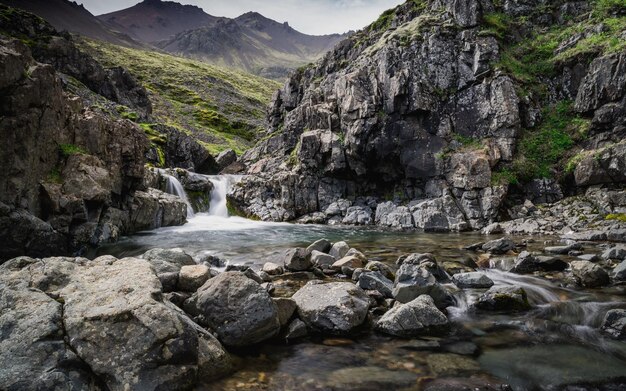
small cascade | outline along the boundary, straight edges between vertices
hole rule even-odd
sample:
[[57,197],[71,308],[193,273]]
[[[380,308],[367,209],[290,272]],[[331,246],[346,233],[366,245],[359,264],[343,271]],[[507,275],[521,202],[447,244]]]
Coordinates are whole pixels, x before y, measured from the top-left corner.
[[167,173],[165,170],[159,169],[159,173],[166,181],[166,186],[165,191],[166,193],[178,196],[187,206],[187,218],[193,218],[195,214],[192,206],[185,191],[183,186],[177,178]]
[[232,183],[237,181],[239,177],[230,175],[221,175],[219,176],[213,176],[209,177],[214,187],[211,195],[210,208],[208,213],[210,216],[223,217],[229,217],[229,214],[227,204],[227,195]]

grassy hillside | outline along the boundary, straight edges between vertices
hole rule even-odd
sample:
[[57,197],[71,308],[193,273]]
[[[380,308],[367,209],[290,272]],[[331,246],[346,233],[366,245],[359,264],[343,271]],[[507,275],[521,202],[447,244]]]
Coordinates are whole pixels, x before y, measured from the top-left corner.
[[[214,154],[226,149],[231,148],[240,153],[253,145],[264,124],[265,111],[272,94],[280,85],[276,82],[242,72],[218,67],[205,63],[156,52],[133,49],[91,40],[82,40],[80,45],[106,67],[123,66],[136,76],[149,92],[154,106],[153,111],[155,121],[174,127],[194,136]],[[130,119],[137,117],[130,111],[121,114]]]

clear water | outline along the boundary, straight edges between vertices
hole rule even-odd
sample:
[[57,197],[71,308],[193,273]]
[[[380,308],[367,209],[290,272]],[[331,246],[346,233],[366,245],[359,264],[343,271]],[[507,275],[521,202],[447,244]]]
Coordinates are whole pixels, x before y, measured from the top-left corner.
[[[607,339],[597,331],[607,310],[626,307],[626,292],[624,287],[605,288],[601,290],[582,290],[563,287],[563,273],[555,273],[544,276],[523,276],[488,268],[485,272],[498,285],[521,285],[527,292],[534,309],[521,315],[473,314],[467,309],[483,291],[479,290],[456,290],[457,305],[447,309],[454,326],[450,335],[438,338],[403,340],[366,332],[342,339],[330,338],[314,338],[294,343],[275,340],[244,350],[232,352],[240,358],[238,371],[228,378],[198,388],[206,390],[419,390],[436,380],[470,385],[477,390],[484,383],[507,383],[515,390],[626,390],[626,343]],[[440,262],[472,258],[476,260],[476,254],[462,249],[465,245],[489,239],[477,234],[431,234],[415,232],[393,232],[371,228],[306,226],[283,223],[265,223],[227,216],[220,205],[207,213],[194,215],[185,226],[160,229],[123,239],[120,243],[99,249],[98,254],[111,254],[119,257],[139,255],[151,248],[182,248],[197,258],[207,254],[215,255],[233,264],[249,264],[256,268],[268,261],[281,262],[286,248],[307,245],[318,239],[343,240],[366,254],[368,258],[393,264],[399,255],[415,252],[432,252]],[[528,250],[539,250],[555,238],[537,237]],[[474,353],[460,351],[454,347],[469,345],[476,348]],[[600,252],[599,248],[587,247],[587,252]],[[575,383],[578,388],[565,388]]]

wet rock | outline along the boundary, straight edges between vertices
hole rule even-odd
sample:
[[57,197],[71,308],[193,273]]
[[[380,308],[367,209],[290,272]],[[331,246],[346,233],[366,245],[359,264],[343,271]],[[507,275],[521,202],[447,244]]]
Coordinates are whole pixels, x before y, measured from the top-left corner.
[[311,261],[313,265],[326,269],[330,268],[337,260],[333,257],[325,253],[315,250],[311,251]]
[[495,381],[490,381],[486,379],[461,377],[457,378],[449,378],[435,379],[423,388],[424,391],[466,391],[470,390],[491,391],[514,391],[509,385],[500,383]]
[[537,256],[525,251],[519,254],[511,271],[515,273],[525,274],[526,273],[533,273],[539,271],[560,271],[564,270],[568,267],[567,263],[555,257]]
[[375,366],[362,366],[358,367],[344,368],[331,372],[328,376],[328,386],[332,389],[351,391],[366,390],[395,389],[404,389],[415,385],[417,378],[416,374],[406,371],[394,371]]
[[369,299],[363,290],[348,282],[324,283],[320,281],[311,281],[294,294],[292,298],[297,304],[299,317],[311,328],[327,334],[346,334],[363,323],[366,317],[369,306]]
[[608,249],[602,253],[601,257],[605,260],[609,260],[610,259],[615,260],[619,260],[621,261],[626,259],[626,247],[622,246],[617,246]]
[[482,246],[482,250],[490,253],[499,255],[500,254],[505,254],[510,251],[515,249],[516,247],[515,243],[511,240],[507,238],[502,238],[496,240],[490,241],[486,243]]
[[350,250],[350,246],[345,242],[342,241],[334,243],[329,252],[329,255],[335,258],[336,259],[340,259],[346,256],[347,252]]
[[294,300],[287,298],[273,298],[274,302],[276,305],[278,313],[278,316],[281,327],[283,327],[288,324],[292,317],[295,312],[297,306]]
[[514,311],[523,311],[531,309],[526,293],[523,288],[514,286],[503,286],[501,287],[493,287],[479,297],[477,302],[472,306],[479,310],[505,312]]
[[396,300],[402,303],[407,303],[422,295],[430,295],[434,300],[438,308],[445,308],[453,302],[453,300],[443,286],[440,285],[434,275],[425,268],[418,264],[407,263],[403,263],[400,267],[396,274],[396,278],[394,282],[393,295]]
[[475,356],[479,355],[480,351],[479,346],[472,342],[462,341],[461,342],[457,342],[449,344],[444,345],[443,348],[446,352],[460,355],[469,356]]
[[596,254],[582,254],[584,255],[579,255],[577,258],[581,260],[592,262],[599,262],[601,259],[601,257]]
[[423,295],[407,303],[396,305],[379,319],[375,326],[378,331],[388,334],[400,337],[412,337],[420,335],[435,334],[446,330],[449,325],[447,317],[436,307],[432,298],[427,295]]
[[284,260],[285,269],[296,272],[309,270],[313,265],[311,261],[311,255],[306,249],[302,248],[295,248],[287,250]]
[[564,246],[560,246],[546,247],[544,250],[545,252],[553,254],[568,255],[571,251],[575,251],[582,250],[582,245],[579,243],[574,243],[569,245]]
[[591,288],[603,286],[609,284],[609,274],[600,266],[587,261],[571,261],[570,265],[573,275],[580,285]]
[[441,268],[447,273],[452,276],[461,273],[469,273],[474,272],[474,268],[465,265],[459,262],[453,261],[445,261],[441,263]]
[[622,261],[613,271],[613,278],[617,281],[626,281],[626,261]]
[[183,266],[180,270],[178,278],[178,289],[188,292],[195,292],[199,288],[211,277],[210,270],[207,266],[203,265],[186,265],[188,266]]
[[626,310],[622,309],[614,309],[609,311],[608,311],[603,320],[601,328],[602,332],[608,335],[613,338],[622,340],[626,338]]
[[389,298],[393,298],[392,292],[393,286],[393,282],[381,274],[380,272],[374,271],[365,270],[365,272],[361,273],[358,279],[357,285],[364,290],[371,290],[380,292],[384,297]]
[[262,270],[264,272],[270,275],[271,276],[279,275],[284,273],[284,271],[283,267],[277,264],[270,262],[268,262],[263,265]]
[[146,192],[140,191],[135,192],[131,209],[130,222],[132,232],[136,232],[144,230],[151,230],[163,227],[183,225],[186,221],[187,217],[187,205],[179,197],[162,192],[156,189],[149,189]]
[[325,239],[320,239],[313,243],[307,247],[307,251],[312,253],[313,251],[317,251],[323,253],[328,254],[332,246],[332,244],[329,240]]
[[304,337],[308,335],[308,330],[306,324],[302,320],[295,318],[289,325],[287,331],[284,338],[288,341],[299,339]]
[[240,272],[225,272],[208,281],[198,290],[196,306],[201,318],[200,322],[216,332],[220,341],[226,345],[233,346],[244,346],[254,344],[275,336],[280,329],[280,325],[277,307],[265,289]]
[[471,288],[475,289],[490,288],[494,285],[494,282],[488,277],[484,274],[479,272],[473,272],[469,273],[462,273],[456,274],[452,277],[452,281],[460,288]]

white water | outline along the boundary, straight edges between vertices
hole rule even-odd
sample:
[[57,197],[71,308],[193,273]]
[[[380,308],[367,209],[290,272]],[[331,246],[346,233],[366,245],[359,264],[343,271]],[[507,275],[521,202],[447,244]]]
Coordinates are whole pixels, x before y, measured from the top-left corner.
[[221,175],[223,176],[213,176],[209,177],[214,187],[211,194],[210,207],[208,214],[212,216],[227,218],[229,215],[227,205],[227,195],[233,180],[231,176]]
[[166,187],[165,191],[166,193],[178,196],[187,206],[187,218],[190,219],[194,217],[195,215],[193,208],[183,187],[179,180],[175,177],[166,173],[165,170],[159,169],[159,174],[165,178],[166,182]]

